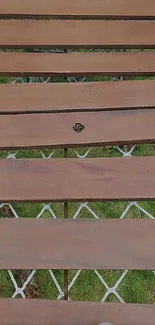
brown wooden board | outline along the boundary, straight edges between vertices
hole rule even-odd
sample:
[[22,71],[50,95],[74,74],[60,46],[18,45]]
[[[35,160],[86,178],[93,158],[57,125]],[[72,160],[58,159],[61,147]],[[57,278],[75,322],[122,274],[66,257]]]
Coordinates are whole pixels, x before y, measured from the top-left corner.
[[123,324],[132,325],[154,325],[155,314],[155,310],[154,305],[128,304],[109,303],[81,302],[72,302],[43,300],[39,299],[38,300],[32,299],[0,299],[0,313],[1,325],[43,325],[96,325],[102,321],[106,321],[111,322],[116,325],[125,325]]
[[155,48],[155,21],[119,21],[97,20],[53,20],[49,21],[43,20],[0,20],[0,48],[40,48],[46,48],[105,48]]
[[116,110],[147,108],[155,108],[155,80],[134,80],[132,81],[125,81],[86,83],[62,83],[40,84],[0,84],[0,113],[16,113],[39,112],[59,112],[80,111],[113,110],[118,109]]
[[98,112],[91,112],[51,114],[38,114],[0,115],[0,149],[13,149],[32,148],[71,147],[79,146],[114,145],[145,143],[155,143],[155,109],[148,110],[133,110]]
[[0,5],[0,16],[5,17],[12,17],[35,16],[50,16],[48,15],[59,17],[61,16],[69,18],[77,17],[90,18],[96,17],[115,18],[122,18],[141,19],[145,18],[150,19],[154,19],[155,15],[155,11],[154,0],[122,0],[124,1],[116,0],[78,0],[78,2],[75,0],[65,0],[65,4],[63,0],[56,1],[58,0],[29,0],[25,1],[15,0],[1,0]]
[[151,76],[155,75],[155,52],[137,52],[115,53],[85,53],[87,52],[79,53],[47,53],[22,53],[0,52],[0,75],[3,76],[70,76],[146,76]]
[[17,160],[0,160],[0,202],[26,202],[39,201],[43,202],[60,201],[91,201],[114,200],[148,200],[155,199],[155,157],[133,157],[131,158],[104,158],[70,159],[61,159],[45,160],[41,159]]
[[128,269],[155,270],[154,248],[155,244],[155,224],[154,220],[120,220],[116,219],[106,220],[69,220],[29,219],[0,219],[0,268],[3,269]]

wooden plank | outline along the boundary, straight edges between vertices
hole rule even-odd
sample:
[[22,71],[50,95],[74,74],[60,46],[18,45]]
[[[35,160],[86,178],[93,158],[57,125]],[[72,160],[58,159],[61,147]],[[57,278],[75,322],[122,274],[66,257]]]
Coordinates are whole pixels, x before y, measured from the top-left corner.
[[6,219],[0,218],[0,268],[3,269],[92,269],[114,269],[155,270],[154,248],[155,244],[155,224],[154,220],[120,220],[116,219],[106,220],[65,220],[61,219],[57,220],[45,219]]
[[0,202],[33,202],[37,201],[46,202],[56,201],[60,202],[69,201],[91,201],[114,200],[148,200],[155,199],[155,157],[134,157],[130,158],[115,158],[81,159],[61,159],[45,160],[41,159],[17,160],[0,160]]
[[151,76],[155,75],[155,52],[138,52],[116,53],[68,53],[22,53],[0,52],[0,75],[3,76],[70,76],[146,76]]
[[0,20],[0,48],[64,48],[131,48],[155,48],[155,21],[122,21],[94,20],[49,20],[51,21],[43,20]]
[[28,0],[24,3],[19,0],[1,0],[0,5],[0,17],[24,17],[33,16],[31,17],[40,16],[51,16],[56,17],[75,18],[79,17],[84,18],[96,18],[101,17],[113,19],[155,19],[155,11],[154,0],[126,0],[122,1],[118,0],[96,0],[95,2],[92,0],[78,0],[78,4],[76,0],[65,0],[65,5],[63,0],[58,1],[54,0],[37,0]]
[[147,108],[155,108],[155,80],[134,80],[132,81],[110,82],[76,83],[62,83],[40,84],[0,84],[0,113],[16,113],[49,112],[87,111],[108,110],[116,110]]
[[69,113],[51,114],[5,115],[0,115],[0,149],[17,149],[32,148],[71,147],[80,146],[115,145],[143,143],[155,143],[155,129],[154,125],[155,117],[155,110],[126,110],[124,111],[96,112]]
[[129,304],[107,303],[86,302],[56,301],[36,299],[0,299],[0,313],[1,325],[43,325],[92,325],[100,323],[102,321],[110,322],[116,325],[122,325],[126,324],[131,325],[154,325],[155,313],[154,305]]

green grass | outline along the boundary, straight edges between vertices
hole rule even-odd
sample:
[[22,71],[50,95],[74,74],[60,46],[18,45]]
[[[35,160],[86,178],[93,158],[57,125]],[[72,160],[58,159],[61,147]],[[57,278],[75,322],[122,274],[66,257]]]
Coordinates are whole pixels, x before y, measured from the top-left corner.
[[0,297],[11,297],[13,292],[13,284],[11,282],[8,272],[3,270],[0,270]]

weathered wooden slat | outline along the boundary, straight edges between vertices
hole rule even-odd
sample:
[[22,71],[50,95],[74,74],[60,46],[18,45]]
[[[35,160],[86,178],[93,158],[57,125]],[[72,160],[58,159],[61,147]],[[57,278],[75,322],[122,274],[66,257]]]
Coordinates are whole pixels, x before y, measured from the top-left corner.
[[93,18],[102,17],[115,19],[119,18],[126,19],[130,18],[131,19],[155,19],[155,11],[154,0],[126,0],[122,1],[118,0],[96,0],[95,2],[92,0],[79,0],[78,2],[75,0],[66,0],[64,4],[63,0],[59,1],[53,0],[28,0],[25,2],[18,0],[1,0],[0,5],[0,17],[14,17],[37,16],[50,16],[48,15],[59,17],[61,16],[69,18],[78,17],[89,18]]
[[0,160],[0,202],[26,202],[39,201],[43,202],[60,201],[91,201],[114,200],[148,200],[155,199],[155,157],[137,157],[135,158],[115,158],[81,159],[61,159],[45,160],[41,159],[19,160]]
[[44,148],[59,147],[73,147],[77,146],[114,145],[145,143],[155,143],[155,128],[154,124],[155,118],[155,109],[139,110],[100,112],[65,113],[57,114],[38,114],[0,115],[0,149]]
[[121,220],[115,219],[107,220],[52,220],[42,219],[38,220],[34,219],[0,219],[0,268],[3,269],[92,269],[132,269],[155,270],[154,248],[155,244],[155,224],[154,220]]
[[155,80],[146,80],[140,81],[132,80],[134,81],[112,82],[80,83],[63,83],[41,84],[0,84],[0,113],[12,113],[45,112],[57,112],[80,111],[113,110],[117,109],[122,110],[126,109],[153,108],[155,107]]
[[123,304],[84,302],[72,302],[43,300],[39,299],[38,300],[32,299],[0,299],[0,313],[1,325],[43,325],[92,325],[100,323],[102,321],[106,321],[111,322],[116,325],[122,325],[126,324],[131,325],[154,325],[155,314],[155,310],[154,305],[128,304]]
[[155,48],[155,21],[122,21],[94,20],[53,20],[49,21],[43,20],[0,20],[0,48],[67,48],[134,48]]
[[0,75],[3,76],[146,76],[144,75],[151,76],[155,75],[155,52],[139,52],[117,53],[58,53],[60,54],[52,53],[22,53],[0,52]]

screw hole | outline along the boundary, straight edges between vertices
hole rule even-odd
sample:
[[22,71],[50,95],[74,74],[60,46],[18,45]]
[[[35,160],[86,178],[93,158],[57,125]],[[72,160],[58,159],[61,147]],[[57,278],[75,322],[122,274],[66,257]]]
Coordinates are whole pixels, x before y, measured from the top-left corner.
[[73,130],[78,133],[82,132],[85,128],[85,126],[80,123],[76,123],[73,127]]

